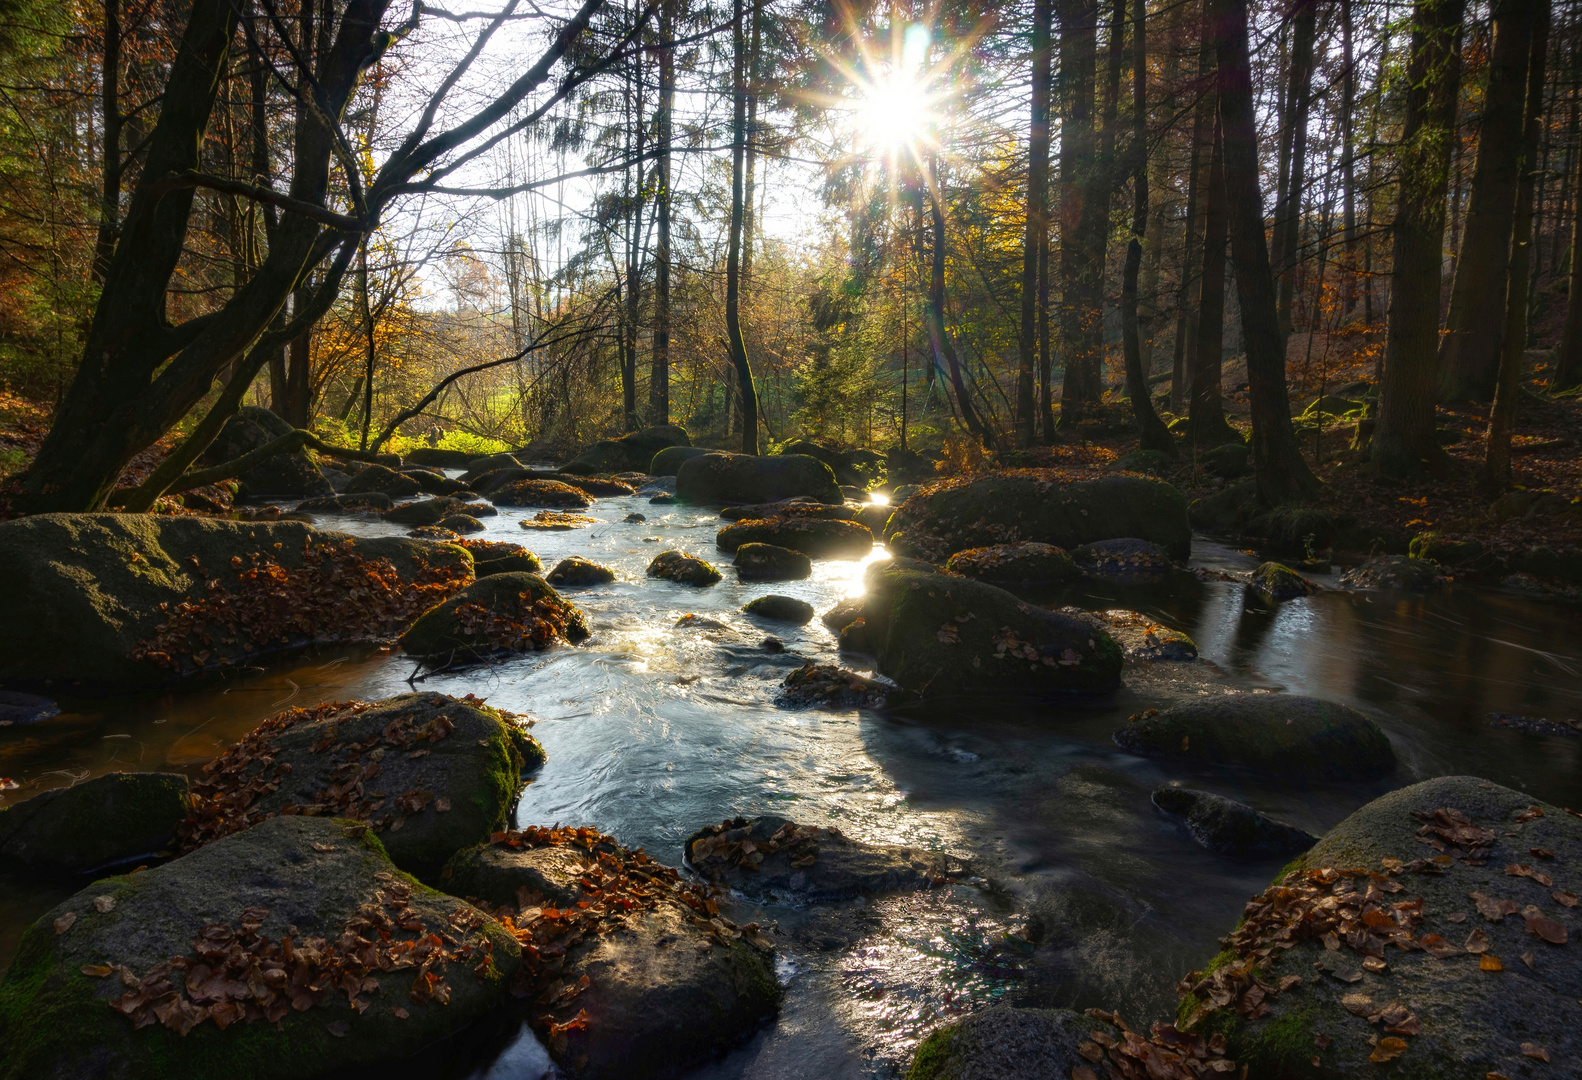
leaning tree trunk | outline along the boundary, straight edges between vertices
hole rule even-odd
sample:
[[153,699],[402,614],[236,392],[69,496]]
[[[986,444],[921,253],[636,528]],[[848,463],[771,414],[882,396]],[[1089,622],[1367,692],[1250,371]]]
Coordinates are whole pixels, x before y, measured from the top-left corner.
[[[994,442],[991,432],[973,405],[964,379],[958,354],[945,322],[945,276],[947,253],[947,236],[940,177],[936,161],[931,163],[931,172],[929,196],[932,228],[930,269],[927,302],[928,329],[936,368],[943,366],[949,377],[963,425],[988,449],[993,449]],[[921,190],[916,198],[921,199]]]
[[1535,10],[1544,5],[1545,0],[1497,0],[1493,12],[1493,43],[1464,239],[1456,263],[1445,331],[1438,344],[1439,390],[1441,401],[1486,400],[1492,395],[1501,353],[1502,319],[1491,298],[1505,296],[1518,181],[1518,156],[1522,153],[1524,93]]
[[1320,486],[1300,453],[1292,425],[1286,379],[1284,338],[1278,323],[1274,284],[1265,237],[1257,141],[1257,128],[1248,41],[1248,21],[1245,0],[1211,0],[1219,75],[1219,112],[1221,117],[1228,228],[1238,294],[1250,386],[1253,458],[1259,501],[1271,507],[1315,496]]
[[1169,452],[1174,449],[1169,432],[1154,409],[1147,372],[1144,368],[1138,314],[1138,281],[1143,253],[1142,243],[1149,221],[1145,0],[1133,0],[1133,114],[1134,200],[1132,224],[1123,274],[1121,313],[1126,381],[1142,449]]
[[1528,64],[1523,138],[1518,163],[1518,186],[1505,308],[1504,336],[1497,383],[1486,436],[1486,447],[1481,486],[1485,494],[1496,495],[1510,486],[1511,441],[1527,335],[1529,288],[1532,271],[1535,174],[1539,163],[1538,153],[1542,129],[1549,14],[1547,6],[1540,6],[1533,19],[1530,59]]
[[745,186],[746,89],[745,80],[746,46],[743,23],[743,0],[735,0],[733,23],[733,106],[731,175],[732,193],[728,244],[725,318],[731,358],[738,384],[741,422],[741,451],[746,454],[757,455],[757,398],[740,322],[740,296]]
[[1017,390],[1017,444],[1024,448],[1033,446],[1036,422],[1035,378],[1038,358],[1037,309],[1040,253],[1048,230],[1046,215],[1050,137],[1049,94],[1051,75],[1051,48],[1052,0],[1035,0],[1033,12],[1029,155],[1020,312],[1019,359]]
[[1399,191],[1393,230],[1393,270],[1378,418],[1373,438],[1372,465],[1380,475],[1394,477],[1419,475],[1425,461],[1442,457],[1434,432],[1439,300],[1450,159],[1459,84],[1459,42],[1464,0],[1418,0],[1414,8],[1409,53],[1404,124],[1398,154]]

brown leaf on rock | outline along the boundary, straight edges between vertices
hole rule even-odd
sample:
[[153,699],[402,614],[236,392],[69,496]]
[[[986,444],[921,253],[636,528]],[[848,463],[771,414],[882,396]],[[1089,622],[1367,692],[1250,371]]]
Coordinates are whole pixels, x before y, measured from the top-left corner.
[[1380,1039],[1378,1044],[1370,1055],[1369,1061],[1375,1063],[1384,1063],[1399,1057],[1406,1051],[1408,1045],[1405,1040],[1397,1037],[1386,1037]]
[[1566,927],[1544,916],[1533,907],[1529,907],[1524,915],[1526,932],[1554,945],[1564,945],[1568,939],[1568,933]]
[[1550,894],[1554,900],[1566,907],[1578,907],[1579,899],[1575,893],[1568,890],[1556,890]]
[[1480,956],[1479,970],[1491,972],[1496,972],[1503,971],[1503,964],[1499,958],[1489,953],[1485,953]]
[[1469,934],[1464,946],[1465,952],[1479,954],[1486,952],[1492,945],[1486,932],[1481,928],[1476,928]]
[[1525,1042],[1521,1044],[1521,1050],[1524,1056],[1548,1063],[1551,1060],[1548,1051],[1542,1047],[1530,1042]]
[[325,1026],[327,1031],[333,1036],[339,1038],[344,1038],[349,1034],[350,1026],[348,1022],[344,1020],[338,1020],[327,1023]]
[[95,978],[102,978],[107,977],[116,970],[110,965],[82,965],[79,970],[83,975]]
[[76,921],[78,916],[75,912],[67,912],[54,920],[52,925],[56,934],[61,935],[68,931]]
[[1097,1074],[1090,1068],[1086,1066],[1076,1066],[1072,1072],[1072,1080],[1099,1080]]

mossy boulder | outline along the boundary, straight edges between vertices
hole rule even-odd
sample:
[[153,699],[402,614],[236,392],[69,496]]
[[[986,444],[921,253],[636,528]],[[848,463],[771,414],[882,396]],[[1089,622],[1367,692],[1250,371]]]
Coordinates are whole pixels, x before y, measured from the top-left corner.
[[741,608],[744,612],[767,619],[799,625],[805,625],[812,620],[815,613],[813,606],[805,601],[782,595],[770,594],[753,600]]
[[103,775],[70,787],[49,790],[0,810],[0,862],[65,873],[89,873],[169,850],[175,842],[177,825],[191,813],[188,778],[180,773],[116,773]]
[[436,447],[417,447],[405,453],[405,460],[413,464],[443,469],[455,469],[466,470],[477,456],[469,451],[455,450]]
[[492,490],[491,498],[497,505],[513,507],[546,508],[585,508],[592,505],[594,499],[581,489],[557,481],[537,479],[519,479]]
[[1295,782],[1378,779],[1392,772],[1397,761],[1387,735],[1369,718],[1345,705],[1307,696],[1276,694],[1228,694],[1134,717],[1113,736],[1119,747],[1142,756],[1234,767]]
[[1034,541],[994,545],[957,552],[948,559],[945,565],[947,571],[1013,589],[1019,586],[1050,588],[1067,585],[1082,578],[1082,571],[1064,550],[1054,545]]
[[740,454],[710,453],[683,461],[676,473],[676,496],[683,501],[697,503],[765,503],[805,495],[837,506],[843,502],[835,476],[828,466],[814,458],[803,455],[760,457]]
[[1276,603],[1311,595],[1318,590],[1315,584],[1283,564],[1271,561],[1263,563],[1252,572],[1251,583],[1255,592],[1270,601]]
[[863,616],[866,604],[866,598],[862,596],[843,598],[819,617],[820,621],[830,629],[838,632]]
[[543,567],[540,558],[534,553],[521,545],[506,542],[470,540],[459,543],[472,554],[474,560],[475,576],[479,578],[505,573],[542,573]]
[[691,440],[685,429],[675,425],[658,425],[627,434],[618,439],[600,441],[561,467],[563,472],[591,474],[647,471],[655,455],[669,447],[689,447]]
[[1210,851],[1230,857],[1251,859],[1288,858],[1313,846],[1317,839],[1299,828],[1272,819],[1245,804],[1214,793],[1189,788],[1163,787],[1153,792],[1152,801],[1161,811],[1181,821],[1196,842]]
[[436,497],[403,504],[384,513],[383,519],[394,524],[413,526],[435,525],[452,512],[457,503],[449,497]]
[[648,577],[661,578],[685,585],[702,586],[712,585],[720,581],[722,576],[716,568],[706,561],[678,550],[669,550],[661,553],[653,559],[645,572]]
[[382,492],[366,492],[357,494],[340,494],[315,498],[306,500],[295,507],[295,512],[311,514],[334,513],[373,512],[391,510],[395,505],[390,496]]
[[1184,632],[1165,625],[1140,612],[1124,609],[1109,609],[1101,611],[1087,611],[1069,606],[1058,609],[1060,613],[1072,616],[1108,633],[1121,649],[1125,658],[1130,661],[1165,661],[1182,662],[1194,660],[1198,657],[1195,641]]
[[864,450],[844,451],[830,447],[826,447],[805,438],[786,445],[782,451],[782,455],[798,455],[812,457],[826,464],[835,476],[839,484],[865,490],[871,484],[884,477],[886,470],[886,460],[883,456]]
[[721,529],[717,535],[716,544],[722,551],[731,552],[748,543],[768,544],[801,552],[811,558],[860,559],[872,554],[874,541],[871,531],[857,522],[803,517],[780,517],[765,519],[750,519],[738,521]]
[[808,555],[789,548],[767,543],[745,542],[736,547],[733,563],[741,580],[763,581],[796,580],[805,579],[811,575],[812,563]]
[[[188,516],[121,514],[43,514],[0,523],[0,565],[7,568],[10,584],[0,597],[0,683],[35,683],[50,679],[119,687],[161,685],[199,668],[214,668],[321,639],[385,639],[395,636],[418,611],[467,582],[472,573],[470,556],[460,548],[399,537],[357,538],[295,522],[238,522]],[[376,579],[385,606],[367,609],[343,603],[344,578],[332,590],[325,582],[354,563]],[[336,598],[324,611],[302,607],[304,597],[251,574],[255,561],[276,563],[290,577]],[[195,606],[177,618],[183,603]]]
[[1020,541],[1038,541],[1070,550],[1095,541],[1134,537],[1160,545],[1172,559],[1182,560],[1189,555],[1192,529],[1183,495],[1163,480],[1132,474],[1118,474],[1090,480],[1068,481],[1056,470],[1025,469],[981,474],[939,482],[911,496],[890,516],[885,539],[902,532],[914,553],[941,560],[954,551]]
[[434,664],[449,664],[520,652],[544,650],[561,641],[577,643],[590,636],[582,611],[562,598],[552,586],[532,572],[509,572],[489,575],[478,580],[420,617],[398,640],[404,651]]
[[474,534],[485,531],[488,527],[475,517],[464,513],[453,513],[446,516],[437,523],[437,527],[449,530],[457,534],[464,535]]
[[919,1046],[905,1080],[1069,1080],[1077,1069],[1091,1068],[1092,1063],[1079,1054],[1079,1046],[1090,1041],[1090,1031],[1105,1026],[1075,1011],[1060,1009],[1031,1009],[997,1005],[978,1011],[963,1020],[932,1032]]
[[459,480],[446,477],[437,469],[422,467],[403,467],[398,471],[416,481],[423,492],[432,495],[451,495],[468,490],[467,485]]
[[[1358,921],[1357,949],[1346,934],[1339,950],[1326,949],[1322,938],[1296,934],[1294,947],[1273,949],[1257,965],[1258,976],[1269,985],[1300,975],[1301,986],[1269,997],[1258,1019],[1245,1020],[1230,1008],[1216,1009],[1198,1022],[1196,1030],[1227,1038],[1227,1055],[1253,1076],[1275,1080],[1392,1076],[1423,1080],[1483,1080],[1488,1076],[1543,1077],[1582,1075],[1582,1026],[1576,1019],[1582,994],[1581,910],[1559,901],[1582,890],[1572,868],[1582,864],[1582,820],[1531,796],[1477,777],[1455,776],[1430,780],[1385,794],[1344,819],[1274,880],[1280,886],[1291,872],[1331,871],[1322,891],[1386,914],[1390,922]],[[1387,1065],[1375,1059],[1392,1023],[1380,1015],[1396,1005],[1400,1055]],[[1404,868],[1435,854],[1424,838],[1458,854],[1426,860],[1428,873]],[[1431,830],[1455,831],[1465,827],[1469,847],[1448,844]],[[1223,952],[1209,963],[1210,971],[1238,962],[1237,954]],[[1411,947],[1384,947],[1397,925]],[[1467,825],[1434,820],[1435,811],[1455,811]],[[1554,853],[1552,861],[1534,859],[1533,849]],[[1363,964],[1370,956],[1383,960],[1376,971]]]
[[1425,532],[1414,537],[1410,542],[1408,552],[1411,557],[1436,562],[1443,565],[1470,565],[1482,559],[1486,550],[1482,542],[1474,538],[1457,538],[1438,534],[1434,532]]
[[1099,693],[1112,691],[1118,686],[1123,654],[1110,635],[1076,618],[1029,605],[1007,591],[985,583],[935,571],[932,566],[909,559],[894,559],[872,565],[865,576],[867,591],[863,612],[865,637],[881,673],[929,703],[979,699],[983,697],[1046,699],[1074,692]]
[[1443,580],[1438,563],[1431,560],[1398,555],[1385,555],[1370,558],[1357,566],[1350,568],[1341,577],[1340,582],[1345,588],[1370,590],[1425,590],[1438,586]]
[[[26,932],[0,984],[0,1079],[61,1080],[90,1076],[132,1080],[222,1076],[239,1080],[288,1080],[327,1072],[397,1069],[422,1048],[455,1032],[500,1005],[521,962],[518,944],[500,925],[456,899],[425,887],[396,870],[376,837],[356,823],[326,818],[278,817],[151,870],[97,882],[48,911]],[[426,946],[423,964],[412,963],[414,945],[432,934],[444,947]]]
[[853,521],[857,519],[857,511],[850,506],[824,503],[816,499],[801,496],[769,503],[729,506],[720,509],[720,518],[733,522],[750,519],[767,519],[785,517],[799,517]]
[[1192,501],[1189,510],[1190,523],[1192,527],[1208,534],[1225,537],[1239,536],[1256,510],[1256,486],[1254,480],[1249,479],[1230,484],[1220,490]]
[[[311,457],[300,447],[294,451],[274,454],[239,476],[238,499],[243,500],[300,499],[333,495],[334,490]],[[203,465],[217,465],[236,459],[292,432],[293,426],[270,410],[255,406],[244,406],[227,419],[219,434],[200,459]]]
[[609,584],[617,579],[614,571],[602,565],[580,557],[572,556],[560,561],[545,578],[552,585],[564,587],[582,587]]
[[394,499],[418,494],[423,489],[416,479],[383,465],[369,464],[356,473],[340,492],[344,495],[374,492],[380,492]]
[[669,446],[654,454],[645,470],[649,475],[659,477],[674,477],[683,462],[711,452],[707,448],[688,446]]
[[1170,456],[1163,451],[1155,450],[1137,450],[1121,456],[1112,464],[1116,470],[1141,473],[1156,476],[1161,476],[1168,472],[1172,463]]
[[1137,538],[1116,538],[1082,545],[1071,552],[1071,558],[1085,575],[1099,580],[1121,584],[1153,584],[1163,581],[1173,568],[1171,560],[1159,545]]
[[1252,475],[1251,449],[1246,443],[1232,442],[1204,451],[1198,455],[1198,463],[1209,475],[1227,479],[1236,479]]

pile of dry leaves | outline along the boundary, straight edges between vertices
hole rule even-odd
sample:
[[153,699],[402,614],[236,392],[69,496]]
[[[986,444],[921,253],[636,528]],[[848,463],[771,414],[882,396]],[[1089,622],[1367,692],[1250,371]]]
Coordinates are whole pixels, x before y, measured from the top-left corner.
[[236,655],[314,641],[383,641],[395,637],[418,616],[469,583],[472,571],[465,563],[423,568],[413,576],[405,578],[387,558],[365,558],[350,539],[337,543],[306,543],[300,568],[284,568],[269,553],[253,553],[247,560],[234,555],[229,562],[235,581],[228,586],[223,573],[213,573],[192,556],[192,566],[206,582],[201,598],[160,605],[167,618],[149,639],[132,650],[132,659],[147,659],[162,667],[187,671],[233,663]]
[[554,531],[563,531],[576,529],[593,523],[597,520],[587,515],[549,510],[540,510],[530,519],[525,518],[519,521],[519,526],[525,529],[536,529]]
[[485,640],[500,649],[519,652],[544,650],[557,640],[578,641],[587,638],[589,633],[584,616],[580,609],[552,594],[534,598],[524,591],[517,595],[514,610],[494,608],[472,602],[459,604],[455,611],[458,633],[466,637]]
[[818,857],[820,837],[841,837],[836,827],[801,826],[791,822],[782,823],[767,839],[753,840],[755,821],[738,817],[719,824],[705,827],[689,849],[689,861],[696,870],[713,881],[723,881],[730,866],[756,872],[766,856],[780,852],[787,854],[791,867],[799,869],[812,866]]
[[[296,942],[290,933],[275,942],[258,932],[269,911],[252,907],[242,911],[236,926],[219,922],[204,927],[192,943],[192,954],[156,964],[139,977],[125,965],[85,965],[82,974],[103,978],[117,973],[128,992],[110,1002],[111,1007],[132,1019],[135,1029],[159,1023],[183,1036],[208,1019],[223,1031],[233,1023],[280,1022],[289,1010],[306,1011],[340,992],[360,1015],[380,990],[380,973],[416,969],[407,999],[415,1006],[450,1003],[446,972],[451,963],[468,963],[482,979],[490,968],[493,943],[484,937],[482,947],[456,940],[483,923],[486,917],[470,907],[459,906],[444,926],[429,927],[410,905],[411,885],[383,871],[374,876],[382,883],[334,939],[310,936]],[[346,1023],[330,1024],[331,1034],[346,1035]],[[399,1005],[391,1011],[403,1020],[411,1014]]]
[[527,554],[529,550],[521,545],[506,542],[464,538],[459,538],[451,542],[473,553],[475,559],[499,558],[506,556]]
[[495,504],[503,506],[565,508],[584,508],[590,506],[593,500],[587,493],[578,488],[558,481],[535,479],[524,479],[507,484],[493,493],[492,498]]
[[[1079,1044],[1078,1054],[1096,1065],[1103,1064],[1108,1077],[1129,1080],[1196,1080],[1217,1075],[1231,1076],[1236,1070],[1235,1062],[1225,1057],[1226,1043],[1223,1035],[1217,1033],[1207,1040],[1198,1035],[1180,1031],[1173,1025],[1155,1022],[1148,1037],[1131,1030],[1117,1013],[1107,1013],[1099,1009],[1089,1009],[1084,1012],[1089,1018],[1107,1022],[1121,1031],[1120,1039],[1098,1028],[1089,1032],[1090,1039]],[[1098,1074],[1089,1066],[1077,1066],[1072,1073],[1073,1080],[1098,1080]]]

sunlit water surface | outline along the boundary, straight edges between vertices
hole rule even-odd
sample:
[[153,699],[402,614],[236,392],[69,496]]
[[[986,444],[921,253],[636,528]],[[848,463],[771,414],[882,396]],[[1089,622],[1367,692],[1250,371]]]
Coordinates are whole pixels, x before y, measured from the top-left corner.
[[[1318,834],[1379,793],[1436,774],[1475,773],[1559,803],[1582,804],[1582,739],[1522,734],[1488,723],[1491,711],[1558,718],[1582,713],[1576,610],[1459,586],[1428,596],[1331,592],[1269,608],[1233,582],[1184,580],[1149,590],[1094,590],[1066,602],[1137,608],[1194,636],[1202,660],[1131,667],[1114,699],[1027,711],[987,697],[943,716],[903,720],[863,711],[794,711],[772,703],[781,678],[804,661],[835,662],[835,638],[819,621],[798,629],[741,614],[745,602],[771,591],[803,598],[820,611],[861,589],[862,562],[820,560],[806,582],[741,584],[720,557],[726,580],[705,590],[645,579],[643,569],[658,551],[677,546],[714,560],[715,513],[632,498],[600,499],[589,512],[599,523],[571,532],[524,531],[516,523],[532,511],[503,510],[481,537],[525,543],[547,565],[574,553],[613,567],[617,583],[570,592],[595,631],[589,643],[418,681],[418,688],[466,694],[533,716],[550,759],[520,798],[518,824],[590,824],[675,865],[689,832],[732,815],[768,812],[841,829],[859,840],[929,847],[970,865],[971,880],[943,889],[812,911],[739,905],[734,916],[776,926],[787,995],[779,1017],[735,1053],[692,1074],[706,1078],[897,1077],[931,1027],[995,998],[1030,1005],[1107,1006],[1143,1022],[1172,1012],[1176,978],[1205,959],[1279,863],[1236,863],[1204,852],[1149,803],[1151,789],[1174,781],[1213,788]],[[303,655],[212,684],[139,699],[63,700],[64,714],[42,724],[0,730],[0,773],[24,784],[9,800],[113,770],[172,769],[191,773],[264,718],[288,706],[407,692],[415,665],[401,654],[361,649]],[[1389,781],[1309,789],[1138,759],[1115,748],[1109,735],[1129,714],[1203,695],[1255,690],[1318,694],[1363,708],[1387,729],[1403,764]],[[8,961],[25,926],[74,889],[71,885],[0,877],[0,963]],[[542,1049],[526,1034],[496,1044],[460,1073],[538,1080],[548,1066]],[[1199,540],[1193,565],[1232,570],[1253,566],[1253,556]],[[364,536],[397,533],[396,527],[346,516],[320,523]],[[727,624],[723,631],[675,627],[689,612]],[[783,654],[762,647],[769,634],[784,642]]]

